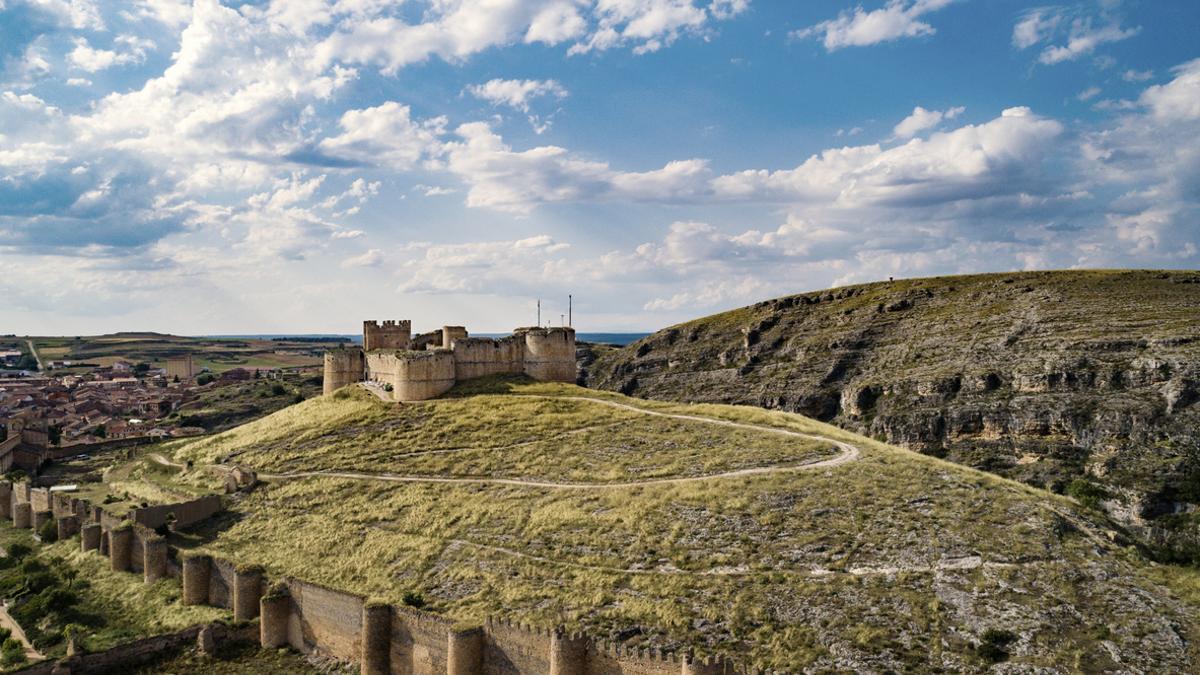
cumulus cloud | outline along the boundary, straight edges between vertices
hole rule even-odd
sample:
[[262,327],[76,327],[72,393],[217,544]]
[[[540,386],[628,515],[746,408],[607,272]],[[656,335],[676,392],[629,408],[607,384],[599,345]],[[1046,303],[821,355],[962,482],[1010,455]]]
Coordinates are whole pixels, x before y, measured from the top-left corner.
[[[379,12],[363,12],[352,21],[344,21],[316,47],[316,56],[323,63],[337,62],[379,66],[384,73],[393,73],[404,66],[436,57],[456,63],[491,47],[523,43],[559,44],[575,40],[568,53],[576,54],[631,45],[636,53],[654,52],[685,34],[705,35],[713,21],[727,20],[745,10],[747,0],[718,0],[704,5],[692,0],[597,0],[594,6],[566,0],[453,0],[433,3],[421,24]],[[309,16],[306,22],[331,22],[338,10]]]
[[939,10],[952,3],[955,0],[888,0],[883,8],[866,12],[861,6],[841,12],[837,17],[789,34],[793,39],[820,38],[826,50],[831,52],[842,48],[856,46],[868,46],[900,39],[931,35],[936,32],[935,27],[919,19],[924,15]]
[[76,68],[89,72],[96,72],[120,65],[141,63],[145,61],[147,51],[155,49],[154,41],[130,35],[122,35],[115,38],[114,45],[118,50],[94,49],[85,37],[75,38],[75,48],[67,54],[68,61]]
[[381,165],[400,170],[411,169],[430,149],[444,130],[447,118],[441,117],[419,122],[412,120],[410,108],[395,101],[390,101],[372,108],[345,111],[339,121],[342,134],[323,139],[316,148],[326,156],[350,163]]
[[493,79],[483,84],[469,85],[465,90],[477,98],[498,105],[505,105],[527,113],[532,99],[549,96],[559,99],[565,98],[568,94],[567,90],[554,80],[539,80]]
[[945,111],[927,110],[920,106],[916,106],[910,115],[895,126],[893,131],[896,137],[905,139],[910,138],[927,129],[935,127],[944,120],[953,119],[965,111],[964,107],[953,107]]

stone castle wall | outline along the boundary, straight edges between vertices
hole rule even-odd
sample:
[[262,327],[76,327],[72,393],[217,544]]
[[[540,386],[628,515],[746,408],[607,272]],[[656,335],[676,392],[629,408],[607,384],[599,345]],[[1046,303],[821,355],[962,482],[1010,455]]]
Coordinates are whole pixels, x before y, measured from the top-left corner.
[[[466,329],[460,326],[450,326],[412,338],[407,322],[391,341],[378,333],[396,322],[386,322],[384,327],[375,326],[375,322],[366,322],[363,347],[326,351],[323,392],[327,394],[365,379],[391,386],[391,398],[400,401],[426,400],[443,394],[458,382],[491,375],[524,373],[539,381],[574,382],[576,378],[575,333],[573,328],[520,328],[511,336],[498,339],[468,337]],[[403,342],[403,347],[379,347],[380,344],[398,344]]]
[[454,355],[446,349],[421,352],[390,352],[366,354],[368,379],[392,385],[392,396],[395,400],[406,401],[426,400],[441,395],[453,387],[456,382]]
[[[408,607],[369,602],[361,596],[293,578],[281,578],[271,585],[257,566],[238,566],[224,559],[173,549],[150,529],[84,501],[53,492],[46,499],[59,518],[60,532],[64,521],[74,521],[84,551],[96,551],[109,558],[113,569],[141,574],[148,584],[163,578],[181,578],[184,604],[205,604],[233,609],[235,621],[260,618],[260,639],[264,647],[290,646],[304,653],[320,653],[342,661],[360,663],[364,674],[442,675],[534,675],[717,675],[738,672],[729,662],[694,663],[673,654],[625,648],[558,631],[518,624],[502,618],[490,618],[479,627],[460,627],[445,618]],[[0,481],[0,503],[7,505],[15,524],[20,511],[27,517],[36,492],[27,482]],[[30,527],[27,519],[18,526]]]
[[481,338],[468,338],[455,340],[453,350],[456,379],[460,381],[497,374],[518,374],[524,372],[524,344],[516,336],[497,339]]

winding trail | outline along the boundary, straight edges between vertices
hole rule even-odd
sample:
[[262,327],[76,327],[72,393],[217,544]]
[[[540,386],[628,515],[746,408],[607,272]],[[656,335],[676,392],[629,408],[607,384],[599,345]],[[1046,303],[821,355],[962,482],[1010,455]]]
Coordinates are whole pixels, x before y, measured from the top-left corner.
[[[571,490],[616,489],[660,485],[674,485],[702,481],[791,472],[808,471],[829,468],[857,460],[861,453],[859,448],[849,443],[818,435],[803,433],[786,429],[697,416],[650,410],[613,401],[582,396],[555,397],[528,395],[532,398],[584,401],[647,415],[749,430],[829,443],[842,451],[837,457],[798,464],[747,468],[705,475],[604,483],[563,482],[484,477],[455,477],[318,470],[277,473],[259,472],[258,477],[265,480],[285,480],[320,477],[405,483],[496,485]],[[156,452],[149,456],[156,463],[176,467],[183,466]]]

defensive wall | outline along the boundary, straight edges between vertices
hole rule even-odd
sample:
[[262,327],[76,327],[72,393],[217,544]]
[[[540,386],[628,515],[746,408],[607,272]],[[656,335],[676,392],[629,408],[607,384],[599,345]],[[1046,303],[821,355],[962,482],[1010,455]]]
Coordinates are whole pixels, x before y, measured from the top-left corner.
[[[315,653],[358,664],[363,675],[534,675],[720,675],[736,673],[760,673],[723,660],[693,659],[685,654],[633,648],[562,631],[516,623],[502,617],[491,617],[478,626],[462,626],[440,616],[407,607],[380,602],[291,577],[270,578],[262,566],[237,564],[199,552],[171,548],[152,528],[135,521],[136,511],[119,515],[68,494],[30,486],[27,482],[0,481],[0,508],[16,527],[30,527],[32,507],[47,507],[42,516],[56,518],[62,540],[78,534],[82,551],[94,551],[108,558],[112,569],[140,574],[147,584],[169,577],[181,581],[183,604],[216,606],[231,609],[235,622],[258,619],[259,641],[266,649],[288,646],[306,654]],[[119,661],[118,651],[106,658],[92,659],[93,655],[60,662],[74,672],[92,672]],[[168,507],[178,516],[194,506],[198,514],[210,509],[212,496]],[[154,638],[134,644],[129,652],[138,658],[157,643],[164,648],[178,643]]]
[[390,321],[381,326],[376,321],[364,323],[364,346],[326,351],[324,362],[324,393],[328,394],[356,382],[373,381],[390,387],[391,398],[400,401],[428,400],[446,392],[458,382],[496,374],[524,374],[538,381],[574,382],[576,378],[575,333],[573,328],[519,328],[510,336],[499,338],[471,338],[462,326],[445,326],[440,330],[411,337],[410,323]]

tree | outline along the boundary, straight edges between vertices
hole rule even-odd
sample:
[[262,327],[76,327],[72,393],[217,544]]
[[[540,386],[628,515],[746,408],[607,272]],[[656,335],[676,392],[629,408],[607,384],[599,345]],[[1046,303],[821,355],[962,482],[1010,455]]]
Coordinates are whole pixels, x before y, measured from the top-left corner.
[[57,446],[61,443],[62,429],[60,424],[53,424],[48,427],[48,438],[50,445]]
[[107,438],[107,432],[106,425],[102,424],[97,426],[92,434],[100,438]]

